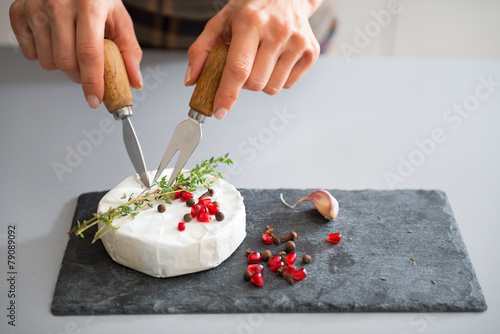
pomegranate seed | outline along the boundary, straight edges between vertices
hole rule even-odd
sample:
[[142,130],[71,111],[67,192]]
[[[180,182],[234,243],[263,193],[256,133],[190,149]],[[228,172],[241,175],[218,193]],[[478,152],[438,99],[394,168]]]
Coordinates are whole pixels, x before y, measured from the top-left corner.
[[209,222],[211,221],[211,217],[208,213],[204,212],[200,212],[197,217],[197,220],[200,222]]
[[256,286],[261,287],[263,286],[264,282],[263,278],[261,273],[257,272],[256,272],[252,274],[251,279],[251,280]]
[[306,269],[302,268],[300,268],[292,274],[293,279],[298,280],[302,280],[307,277],[307,273]]
[[247,258],[247,262],[251,264],[255,264],[261,261],[262,256],[260,252],[255,252],[250,254],[249,254]]
[[297,272],[297,268],[294,265],[290,265],[286,267],[285,272],[288,274],[293,274],[296,270]]
[[273,239],[268,233],[264,232],[262,235],[262,241],[266,244],[273,244]]
[[263,265],[259,264],[250,264],[247,269],[247,270],[252,273],[259,272],[257,273],[262,273],[264,268]]
[[179,222],[178,225],[178,230],[180,231],[184,231],[185,229],[185,223],[183,222]]
[[[174,199],[178,199],[181,198],[181,197],[184,192],[185,191],[179,191],[181,192],[177,191],[179,192],[174,193]],[[180,190],[180,188],[179,188],[175,190]]]
[[212,203],[208,203],[207,205],[206,203],[206,206],[208,210],[208,211],[211,215],[215,215],[219,210],[219,207],[218,207]]
[[280,268],[284,267],[284,262],[282,261],[278,261],[276,262],[272,265],[270,266],[270,270],[274,272],[278,270]]
[[186,201],[189,198],[193,198],[193,194],[187,191],[183,191],[180,197],[180,198],[182,201]]
[[191,208],[191,214],[193,218],[197,217],[200,211],[200,206],[198,204],[194,204]]
[[293,252],[291,252],[287,255],[286,262],[289,265],[293,265],[295,262],[297,257],[296,253],[292,251]]
[[199,214],[200,213],[208,213],[208,210],[206,206],[202,204],[198,204],[200,208]]
[[204,199],[199,199],[198,204],[207,205],[207,204],[211,204],[212,202],[210,198],[202,198]]
[[268,265],[271,266],[277,262],[281,261],[281,256],[277,255],[275,255],[271,257],[268,261]]
[[334,234],[330,234],[327,236],[327,240],[331,242],[336,244],[340,242],[341,238],[342,237],[340,233],[332,233]]

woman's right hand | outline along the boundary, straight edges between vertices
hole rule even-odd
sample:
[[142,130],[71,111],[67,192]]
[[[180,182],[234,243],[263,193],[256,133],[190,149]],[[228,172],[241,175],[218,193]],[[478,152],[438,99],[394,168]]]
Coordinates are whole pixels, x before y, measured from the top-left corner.
[[31,60],[38,60],[44,70],[52,70],[59,69],[74,82],[81,83],[86,100],[91,108],[97,108],[103,99],[104,89],[104,61],[103,40],[105,36],[114,41],[118,46],[122,54],[132,87],[142,89],[142,78],[140,72],[140,63],[142,56],[142,51],[136,39],[131,18],[120,0],[15,0],[10,7],[10,19],[12,27],[24,56]]

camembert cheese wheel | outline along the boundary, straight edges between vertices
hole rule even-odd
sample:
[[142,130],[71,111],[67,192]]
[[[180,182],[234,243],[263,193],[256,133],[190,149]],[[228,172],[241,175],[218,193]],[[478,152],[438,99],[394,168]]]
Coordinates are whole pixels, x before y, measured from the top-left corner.
[[[238,247],[246,236],[245,223],[246,216],[243,198],[233,185],[221,179],[216,179],[212,187],[214,193],[211,200],[220,202],[220,211],[224,213],[225,218],[221,221],[217,221],[213,215],[211,222],[205,223],[198,222],[195,217],[191,222],[185,223],[185,231],[179,231],[178,224],[182,221],[185,214],[191,211],[184,201],[172,200],[172,204],[166,204],[162,201],[154,203],[154,207],[144,209],[135,217],[127,220],[116,229],[112,229],[103,235],[101,239],[108,253],[114,261],[130,268],[155,277],[169,277],[192,273],[216,267],[228,258]],[[99,203],[98,212],[105,212],[111,207],[116,207],[126,202],[123,196],[139,195],[144,189],[138,175],[132,175],[119,184],[105,195]],[[205,187],[193,192],[195,201],[205,192]],[[157,205],[164,203],[168,209],[161,214],[157,209]],[[166,169],[162,175],[170,175],[173,169]],[[153,178],[155,171],[149,171],[149,177]],[[122,219],[116,218],[113,224],[118,224]],[[110,228],[104,227],[103,232]]]

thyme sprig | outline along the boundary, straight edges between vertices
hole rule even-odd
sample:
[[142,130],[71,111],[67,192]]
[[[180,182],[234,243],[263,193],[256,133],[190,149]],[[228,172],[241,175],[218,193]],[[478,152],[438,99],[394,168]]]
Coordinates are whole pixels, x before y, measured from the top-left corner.
[[[172,204],[171,200],[175,197],[175,193],[182,191],[188,191],[192,192],[201,187],[210,188],[216,178],[223,178],[222,172],[216,170],[220,164],[225,164],[229,165],[233,163],[227,154],[217,158],[214,157],[204,160],[189,171],[181,172],[175,177],[175,180],[170,187],[168,184],[171,180],[167,180],[166,176],[141,192],[138,196],[124,194],[122,199],[127,199],[125,203],[116,207],[110,207],[108,211],[104,212],[94,213],[92,218],[83,222],[77,221],[77,226],[67,233],[83,237],[86,230],[97,224],[101,223],[102,225],[95,234],[92,243],[96,241],[111,230],[116,229],[127,220],[132,219],[136,216],[143,210],[153,207],[153,203],[162,201],[168,204]],[[112,223],[119,218],[124,218],[115,224]]]

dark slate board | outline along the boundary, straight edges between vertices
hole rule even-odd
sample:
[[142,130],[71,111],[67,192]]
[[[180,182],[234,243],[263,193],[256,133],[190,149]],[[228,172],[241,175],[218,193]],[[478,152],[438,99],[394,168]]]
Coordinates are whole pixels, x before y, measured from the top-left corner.
[[[374,190],[352,191],[330,191],[340,202],[340,213],[335,221],[326,222],[308,201],[291,210],[283,205],[278,197],[281,191],[290,203],[311,192],[307,190],[286,189],[264,190],[241,189],[247,209],[247,236],[243,243],[230,258],[218,267],[207,271],[171,278],[153,278],[115,263],[107,254],[101,242],[90,244],[91,238],[70,237],[57,283],[51,309],[55,315],[121,314],[277,312],[324,312],[395,311],[399,312],[444,311],[484,311],[487,306],[445,193],[437,191],[411,190],[378,191]],[[261,237],[266,225],[272,225],[280,236],[294,229],[299,235],[296,244],[299,257],[306,253],[312,255],[313,261],[304,266],[308,272],[308,278],[291,286],[266,267],[264,273],[265,284],[261,289],[242,279],[246,264],[245,249],[262,250],[268,248],[277,253],[283,246],[262,244]],[[79,197],[73,222],[90,218],[105,192],[86,193]],[[326,235],[338,231],[344,236],[339,244],[326,242]]]

